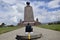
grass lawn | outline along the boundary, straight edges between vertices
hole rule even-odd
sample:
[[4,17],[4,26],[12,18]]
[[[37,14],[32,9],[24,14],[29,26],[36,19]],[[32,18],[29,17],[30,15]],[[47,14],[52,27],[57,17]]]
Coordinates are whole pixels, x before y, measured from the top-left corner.
[[16,26],[14,27],[4,27],[0,28],[0,34],[5,33],[10,31],[15,30],[19,28],[21,28]]
[[50,29],[58,31],[60,31],[60,25],[58,24],[54,25],[39,25],[38,27]]

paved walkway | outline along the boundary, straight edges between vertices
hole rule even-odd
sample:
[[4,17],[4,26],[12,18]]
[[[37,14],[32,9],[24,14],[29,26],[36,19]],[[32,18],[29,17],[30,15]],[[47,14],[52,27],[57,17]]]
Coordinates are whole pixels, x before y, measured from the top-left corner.
[[[38,33],[42,33],[43,36],[39,39],[36,40],[60,40],[60,32],[51,30],[45,29],[44,28],[32,27],[34,28],[34,32]],[[24,32],[25,28],[26,27],[19,29],[6,33],[0,35],[0,40],[17,40],[15,39],[16,35],[22,35],[26,32]]]

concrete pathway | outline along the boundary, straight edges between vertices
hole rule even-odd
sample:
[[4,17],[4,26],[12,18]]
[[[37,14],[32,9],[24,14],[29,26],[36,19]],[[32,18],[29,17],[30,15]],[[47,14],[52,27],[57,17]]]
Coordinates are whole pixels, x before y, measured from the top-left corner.
[[[36,40],[60,40],[60,32],[47,29],[35,27],[33,27],[34,31],[34,32],[38,33],[42,33],[43,36],[39,39]],[[21,35],[25,34],[24,29],[25,31],[25,27],[20,29],[19,29],[6,33],[0,35],[0,40],[17,40],[15,39],[16,35]]]

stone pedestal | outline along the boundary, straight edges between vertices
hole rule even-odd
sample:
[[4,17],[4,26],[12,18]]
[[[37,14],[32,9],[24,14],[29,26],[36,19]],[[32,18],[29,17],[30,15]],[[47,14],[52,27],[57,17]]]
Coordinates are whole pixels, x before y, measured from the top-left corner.
[[[34,34],[30,34],[30,40],[34,40],[38,39],[42,37],[42,34],[40,33],[32,33]],[[18,40],[29,40],[28,37],[28,33],[27,35],[25,34],[23,35],[17,35],[16,38]]]

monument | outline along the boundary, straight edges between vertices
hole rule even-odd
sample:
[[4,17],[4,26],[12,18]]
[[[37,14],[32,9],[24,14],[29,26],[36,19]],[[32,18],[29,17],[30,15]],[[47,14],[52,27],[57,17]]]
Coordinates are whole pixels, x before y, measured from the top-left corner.
[[[24,9],[24,21],[22,21],[22,25],[27,25],[25,24],[30,23],[32,25],[40,24],[40,22],[35,21],[34,18],[33,9],[31,5],[30,7],[30,2],[26,2],[26,5]],[[19,25],[21,24],[20,22]]]
[[33,10],[31,6],[30,7],[30,2],[26,2],[27,5],[24,10],[24,21],[27,22],[34,22]]
[[[27,5],[24,9],[24,20],[23,22],[20,18],[20,22],[19,25],[26,25],[28,23],[31,25],[36,25],[37,23],[37,25],[41,23],[39,22],[37,17],[36,21],[34,20],[33,9],[31,5],[30,7],[30,2],[26,2]],[[41,38],[42,34],[41,33],[37,33],[37,31],[33,31],[33,34],[30,34],[30,32],[26,35],[24,31],[23,31],[22,35],[16,35],[16,39],[19,40],[36,40],[40,38]]]

